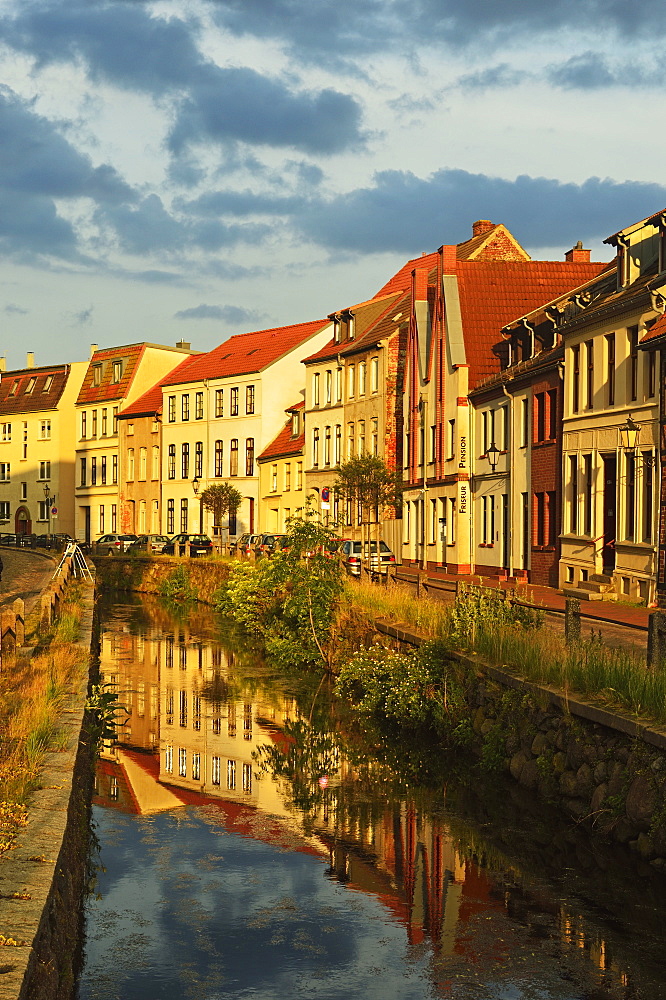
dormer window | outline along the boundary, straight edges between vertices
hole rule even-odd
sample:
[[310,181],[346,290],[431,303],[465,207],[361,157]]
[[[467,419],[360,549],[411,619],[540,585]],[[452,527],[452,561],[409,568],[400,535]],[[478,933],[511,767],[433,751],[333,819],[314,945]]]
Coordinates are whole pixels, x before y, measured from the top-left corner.
[[102,379],[102,364],[95,364],[93,367],[93,371],[92,384],[95,386],[100,386]]
[[50,391],[53,381],[53,375],[48,375],[45,380],[42,391],[44,394]]
[[10,396],[16,395],[19,386],[20,380],[15,380],[13,383],[9,393]]
[[341,343],[341,325],[339,320],[335,318],[334,323],[334,339],[333,337],[335,343]]
[[300,423],[299,414],[297,411],[292,413],[292,418],[291,433],[292,437],[298,437],[300,430]]
[[123,363],[121,360],[113,361],[113,383],[118,383],[121,381],[123,372]]
[[31,394],[35,388],[36,382],[36,377],[31,377],[28,381],[25,390],[24,389],[25,394]]
[[348,322],[348,336],[351,341],[355,338],[355,320],[353,315],[350,315]]

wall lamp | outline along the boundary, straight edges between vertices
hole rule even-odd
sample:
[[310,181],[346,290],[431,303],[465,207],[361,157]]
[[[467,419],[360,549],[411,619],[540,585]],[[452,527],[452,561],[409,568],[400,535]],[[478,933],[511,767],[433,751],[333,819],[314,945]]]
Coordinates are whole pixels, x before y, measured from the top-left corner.
[[494,472],[498,463],[499,457],[501,453],[497,447],[494,440],[487,449],[486,454],[492,470]]
[[[632,453],[637,454],[640,440],[641,426],[635,421],[629,413],[626,424],[619,426],[620,444],[623,451],[628,454]],[[641,454],[640,458],[644,465],[651,466],[655,465],[655,455],[646,456]]]

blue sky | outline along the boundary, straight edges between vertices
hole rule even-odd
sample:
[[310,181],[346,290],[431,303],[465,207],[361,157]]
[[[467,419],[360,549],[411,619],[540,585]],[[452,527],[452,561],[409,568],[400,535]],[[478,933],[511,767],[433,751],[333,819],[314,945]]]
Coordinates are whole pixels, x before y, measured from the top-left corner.
[[666,206],[663,146],[665,5],[651,0],[638,6],[597,0],[223,0],[154,3],[98,0],[0,0],[0,349],[10,367],[22,366],[30,349],[39,363],[84,359],[91,344],[189,340],[195,348],[209,350],[232,333],[315,318],[373,294],[404,259],[468,237],[477,217],[504,223],[535,257],[559,259],[579,238],[605,260],[604,237]]

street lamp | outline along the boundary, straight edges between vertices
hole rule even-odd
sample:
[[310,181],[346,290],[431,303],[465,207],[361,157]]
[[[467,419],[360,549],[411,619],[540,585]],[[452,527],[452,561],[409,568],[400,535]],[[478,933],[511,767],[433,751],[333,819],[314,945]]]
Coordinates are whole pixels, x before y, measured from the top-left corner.
[[500,451],[497,447],[494,440],[487,449],[486,453],[486,457],[488,458],[492,471],[494,472],[498,463],[498,460],[500,455]]
[[196,474],[192,481],[192,486],[195,497],[199,498],[199,509],[200,513],[199,522],[199,533],[203,535],[203,508],[200,494],[201,480]]
[[50,483],[45,483],[43,487],[46,507],[47,519],[47,533],[50,539],[50,511],[51,505],[55,503],[55,496],[50,495]]
[[[619,426],[620,444],[623,451],[628,454],[633,453],[637,455],[639,446],[641,427],[633,418],[629,413],[626,424]],[[654,455],[641,455],[641,459],[644,465],[650,466],[654,465],[655,461]]]

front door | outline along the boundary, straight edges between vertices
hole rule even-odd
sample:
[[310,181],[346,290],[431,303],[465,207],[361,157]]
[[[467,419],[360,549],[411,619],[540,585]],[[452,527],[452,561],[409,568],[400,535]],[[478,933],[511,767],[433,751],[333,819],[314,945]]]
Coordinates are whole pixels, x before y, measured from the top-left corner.
[[604,467],[603,516],[603,539],[602,552],[603,572],[609,575],[614,572],[616,557],[615,544],[616,534],[617,496],[617,463],[616,454],[602,455]]
[[19,507],[15,516],[15,533],[18,535],[27,535],[31,533],[31,522],[27,508],[23,507]]

